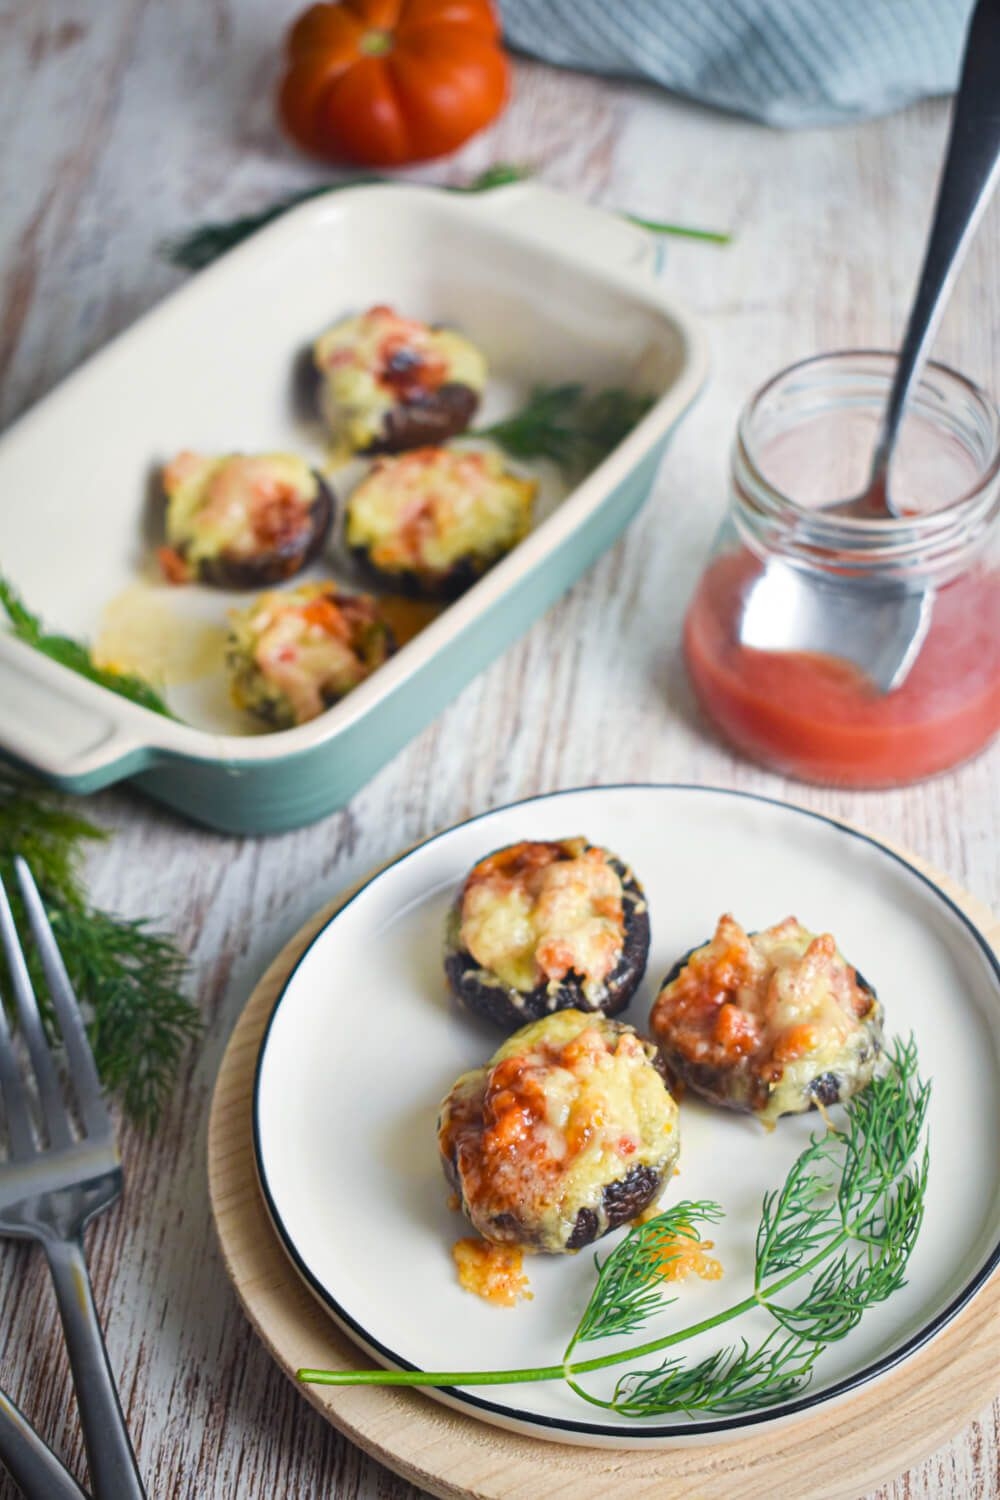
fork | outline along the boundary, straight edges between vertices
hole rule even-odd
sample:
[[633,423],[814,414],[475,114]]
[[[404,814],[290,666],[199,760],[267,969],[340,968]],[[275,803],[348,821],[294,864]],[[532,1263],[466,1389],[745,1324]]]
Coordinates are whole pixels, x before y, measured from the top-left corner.
[[81,1237],[88,1220],[120,1196],[122,1173],[113,1130],[78,1005],[27,862],[18,857],[14,863],[31,930],[64,1042],[70,1079],[83,1128],[77,1134],[63,1095],[56,1064],[49,1047],[7,895],[0,879],[0,942],[6,957],[21,1028],[35,1078],[44,1131],[35,1133],[27,1088],[16,1058],[4,1007],[0,1002],[0,1089],[6,1116],[9,1155],[0,1164],[0,1236],[37,1240],[46,1254],[62,1321],[78,1403],[95,1500],[145,1500],[97,1315]]
[[90,1500],[86,1493],[30,1424],[24,1415],[5,1392],[0,1391],[0,1462],[28,1500]]

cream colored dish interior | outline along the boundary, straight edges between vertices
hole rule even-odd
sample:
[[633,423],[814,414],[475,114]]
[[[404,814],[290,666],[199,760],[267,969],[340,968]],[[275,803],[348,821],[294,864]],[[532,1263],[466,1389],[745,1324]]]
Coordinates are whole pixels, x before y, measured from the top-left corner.
[[[539,189],[518,187],[478,200],[455,200],[418,189],[363,190],[334,195],[300,209],[209,270],[55,391],[0,442],[0,482],[8,502],[0,512],[0,567],[48,626],[107,644],[144,633],[149,664],[161,663],[170,707],[192,727],[216,734],[255,734],[254,725],[230,703],[220,655],[227,609],[252,597],[196,586],[169,588],[160,581],[153,551],[163,535],[159,467],[182,447],[211,452],[290,449],[322,468],[329,452],[326,434],[296,396],[295,362],[323,327],[344,314],[382,301],[424,321],[453,323],[484,349],[490,365],[489,383],[477,422],[490,422],[521,405],[535,384],[581,381],[593,386],[623,385],[658,396],[668,391],[685,363],[685,341],[674,320],[635,292],[626,278],[594,274],[611,259],[624,268],[645,250],[637,230],[608,218],[605,243],[578,243],[604,217],[587,208],[582,225],[565,222],[570,259],[556,251],[560,199]],[[540,482],[535,529],[566,499],[566,484],[552,465],[525,466]],[[353,577],[340,549],[338,524],[330,553],[302,576]],[[364,469],[356,462],[330,476],[339,501]]]

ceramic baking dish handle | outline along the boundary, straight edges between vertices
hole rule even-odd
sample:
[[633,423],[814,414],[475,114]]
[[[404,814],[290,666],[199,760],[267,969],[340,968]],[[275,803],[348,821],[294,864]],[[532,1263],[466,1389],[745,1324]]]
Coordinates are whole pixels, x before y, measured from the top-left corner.
[[658,264],[657,238],[620,214],[593,206],[578,198],[532,182],[523,182],[492,189],[470,200],[484,215],[561,250],[571,245],[575,253],[582,253],[603,267],[654,273]]
[[152,758],[128,723],[130,716],[142,712],[123,699],[120,706],[113,697],[22,643],[0,636],[0,750],[27,767],[73,790],[94,790],[140,768]]

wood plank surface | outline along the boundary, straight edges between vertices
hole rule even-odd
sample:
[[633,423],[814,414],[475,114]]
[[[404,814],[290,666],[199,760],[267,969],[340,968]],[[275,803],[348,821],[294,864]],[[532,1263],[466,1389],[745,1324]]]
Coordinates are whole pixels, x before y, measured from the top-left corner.
[[[539,790],[634,779],[699,781],[787,796],[908,846],[992,906],[1000,906],[1000,747],[925,786],[869,795],[804,787],[745,764],[714,738],[696,709],[677,654],[682,611],[725,504],[726,461],[737,410],[756,384],[783,363],[823,348],[890,343],[900,330],[922,245],[947,117],[939,101],[866,125],[785,135],[686,105],[653,90],[518,62],[516,95],[503,121],[452,160],[414,174],[432,182],[465,180],[493,160],[529,162],[544,180],[609,206],[735,232],[729,249],[670,241],[663,283],[704,318],[712,346],[712,380],[671,447],[648,505],[621,542],[525,638],[473,684],[344,810],[312,828],[261,842],[197,832],[126,790],[99,796],[89,808],[116,836],[89,864],[94,899],[130,914],[159,914],[190,950],[206,1035],[190,1055],[160,1133],[152,1140],[125,1134],[126,1198],[88,1234],[97,1294],[143,1472],[154,1498],[408,1500],[420,1493],[337,1435],[278,1371],[248,1326],[224,1273],[210,1224],[205,1165],[208,1100],[227,1038],[261,972],[312,912],[404,845],[469,814]],[[293,0],[49,0],[0,3],[0,422],[10,422],[85,357],[184,279],[157,254],[163,239],[208,217],[229,217],[324,176],[279,139],[270,103],[280,36]],[[23,1246],[0,1248],[0,1380],[82,1476],[82,1448],[54,1307],[39,1256]],[[945,319],[940,353],[995,392],[1000,390],[1000,204],[992,206]],[[939,1452],[863,1500],[985,1500],[1000,1495],[1000,1408],[993,1406]]]

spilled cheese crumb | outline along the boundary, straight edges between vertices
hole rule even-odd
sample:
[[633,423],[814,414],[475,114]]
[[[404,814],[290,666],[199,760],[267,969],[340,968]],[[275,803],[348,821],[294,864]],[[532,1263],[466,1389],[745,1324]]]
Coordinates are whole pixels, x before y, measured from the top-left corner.
[[466,1290],[498,1306],[512,1307],[520,1300],[532,1300],[529,1282],[522,1268],[523,1253],[519,1247],[493,1244],[477,1238],[465,1238],[456,1242],[452,1250],[461,1286]]

